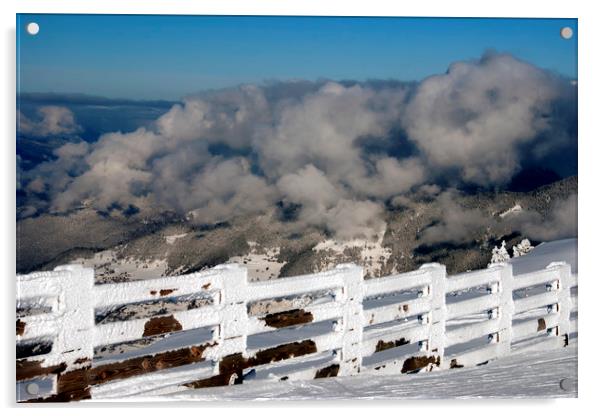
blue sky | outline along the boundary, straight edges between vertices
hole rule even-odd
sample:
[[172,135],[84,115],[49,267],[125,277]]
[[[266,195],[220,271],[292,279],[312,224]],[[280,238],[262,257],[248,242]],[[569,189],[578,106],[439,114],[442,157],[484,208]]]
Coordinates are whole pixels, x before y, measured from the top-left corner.
[[[572,78],[577,78],[577,19],[485,19],[275,17],[75,15],[40,15],[22,14],[17,16],[18,92],[80,93],[118,98],[149,99],[175,99],[200,90],[225,87],[242,83],[295,79],[384,79],[419,80],[433,74],[444,72],[452,61],[478,58],[487,48],[510,54]],[[37,36],[29,36],[24,29],[31,20],[41,25]],[[575,34],[569,41],[560,37],[560,28],[571,26]]]

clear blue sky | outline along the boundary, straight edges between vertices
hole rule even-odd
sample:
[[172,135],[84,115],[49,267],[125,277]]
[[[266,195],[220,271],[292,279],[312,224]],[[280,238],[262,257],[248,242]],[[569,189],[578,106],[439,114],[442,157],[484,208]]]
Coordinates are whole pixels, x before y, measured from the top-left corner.
[[[577,19],[477,19],[279,17],[169,16],[67,15],[38,15],[22,14],[17,16],[18,92],[37,92],[81,93],[111,97],[142,99],[175,99],[200,90],[275,79],[382,79],[419,80],[432,74],[444,72],[452,61],[477,58],[487,49],[511,53],[520,58],[573,78],[577,78]],[[40,25],[39,35],[29,36],[24,27],[32,20]],[[560,37],[560,28],[572,26],[575,36],[568,41]]]

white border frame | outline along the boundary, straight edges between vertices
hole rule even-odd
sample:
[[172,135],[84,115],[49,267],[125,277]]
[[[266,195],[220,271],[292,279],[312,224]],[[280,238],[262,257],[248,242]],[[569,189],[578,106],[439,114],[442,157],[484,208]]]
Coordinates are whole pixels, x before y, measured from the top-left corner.
[[[338,0],[206,0],[199,2],[188,0],[105,0],[94,2],[83,0],[6,0],[1,3],[3,28],[2,81],[5,94],[2,101],[1,123],[4,127],[2,139],[2,193],[1,216],[4,221],[2,247],[5,317],[2,321],[4,334],[12,334],[14,306],[14,282],[11,278],[15,269],[15,56],[15,13],[101,13],[124,14],[219,14],[242,15],[297,15],[382,16],[547,17],[578,18],[579,44],[579,169],[580,183],[579,196],[580,282],[583,287],[580,295],[579,400],[492,400],[417,402],[392,402],[397,406],[404,406],[403,411],[437,411],[455,414],[506,414],[516,407],[528,407],[551,414],[575,414],[586,409],[599,396],[596,370],[600,368],[600,331],[594,317],[594,309],[600,302],[594,296],[601,291],[601,278],[593,273],[597,260],[598,242],[601,229],[599,225],[599,178],[601,174],[598,159],[602,152],[597,121],[600,117],[598,99],[602,70],[599,41],[602,37],[602,20],[594,1],[544,1],[506,0],[498,2],[487,2],[470,0],[403,2]],[[249,411],[278,414],[283,412],[307,415],[311,410],[306,406],[335,409],[342,405],[352,407],[364,414],[371,402],[308,402],[301,406],[278,402],[269,402],[265,410],[247,403],[230,403],[234,412]],[[2,380],[5,406],[14,406],[14,345],[12,337],[5,335],[1,355],[7,365]],[[84,404],[50,408],[42,411],[60,414],[80,414]],[[148,403],[137,406],[153,406],[152,413],[163,414],[167,405]],[[180,404],[179,411],[190,411],[199,404]],[[104,413],[109,409],[85,409],[94,413]],[[203,407],[220,406],[204,403]],[[214,409],[209,411],[221,412],[225,409]],[[25,409],[11,409],[20,413]],[[377,402],[382,406],[392,403]]]

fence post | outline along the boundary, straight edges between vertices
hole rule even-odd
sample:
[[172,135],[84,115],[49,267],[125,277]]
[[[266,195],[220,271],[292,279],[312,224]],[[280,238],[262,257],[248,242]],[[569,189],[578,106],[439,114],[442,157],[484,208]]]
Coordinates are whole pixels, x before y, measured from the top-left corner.
[[428,263],[421,266],[419,270],[427,270],[431,277],[431,281],[427,289],[430,293],[431,299],[431,309],[427,316],[427,322],[430,326],[429,336],[426,347],[426,350],[430,353],[436,354],[439,358],[440,362],[444,360],[445,346],[446,303],[446,266],[436,263]]
[[555,335],[558,335],[558,347],[567,347],[570,330],[570,316],[572,305],[570,291],[570,280],[571,274],[570,265],[563,262],[553,262],[546,267],[546,269],[554,269],[558,270],[559,276],[558,285],[556,289],[558,290],[558,297],[557,312],[559,315],[558,326]]
[[66,369],[58,375],[56,393],[64,400],[78,400],[90,398],[89,388],[87,378],[87,371],[91,366],[94,353],[94,327],[95,323],[93,294],[94,278],[94,270],[80,265],[57,266],[54,270],[61,273],[60,279],[61,291],[58,300],[58,308],[61,321],[59,326],[60,328],[53,346],[53,355],[60,361],[66,365]]
[[221,358],[235,354],[246,355],[247,343],[248,315],[247,310],[247,269],[237,264],[224,264],[213,268],[219,273],[217,279],[221,288],[221,318],[217,336],[214,337],[218,344],[217,348],[209,350],[207,358],[212,359],[215,363],[214,374],[220,374],[219,362]]
[[339,375],[343,376],[354,375],[360,372],[362,364],[362,356],[361,349],[363,333],[363,299],[365,291],[363,273],[363,268],[352,264],[344,264],[336,266],[336,270],[344,274],[344,308],[342,320],[343,341],[341,349]]
[[499,344],[498,353],[499,356],[504,356],[511,353],[512,335],[512,320],[514,312],[513,290],[514,286],[513,284],[514,280],[512,265],[507,263],[495,263],[488,266],[488,268],[496,270],[498,274],[498,283],[490,287],[491,293],[500,293],[500,300],[497,309],[492,311],[492,315],[490,319],[498,319],[499,324],[497,333],[493,334],[493,338],[491,342]]

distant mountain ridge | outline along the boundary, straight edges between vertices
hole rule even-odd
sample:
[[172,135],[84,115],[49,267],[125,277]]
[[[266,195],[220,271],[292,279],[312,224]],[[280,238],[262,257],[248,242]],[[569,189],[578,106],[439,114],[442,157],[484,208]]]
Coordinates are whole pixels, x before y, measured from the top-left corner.
[[[534,218],[542,224],[556,220],[554,206],[577,193],[577,177],[570,177],[527,192],[493,192],[469,194],[454,193],[449,203],[442,197],[418,195],[411,196],[399,206],[390,208],[385,215],[386,228],[372,240],[337,241],[333,236],[317,228],[300,229],[293,223],[283,220],[278,207],[262,215],[239,217],[229,222],[208,226],[199,226],[173,214],[165,213],[143,221],[97,212],[88,207],[60,216],[47,214],[17,221],[17,273],[48,269],[57,265],[75,261],[95,266],[99,281],[117,281],[185,273],[204,269],[233,260],[248,266],[251,278],[266,279],[321,271],[341,262],[354,262],[363,266],[371,277],[412,270],[424,263],[436,261],[446,265],[450,274],[485,267],[491,257],[491,249],[505,240],[509,249],[527,235],[521,229],[525,223],[520,218]],[[451,209],[467,215],[466,233],[460,239],[451,237],[452,225],[449,218]],[[433,240],[434,230],[441,234],[439,240]]]

